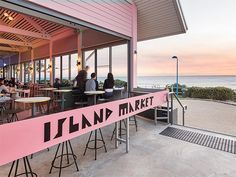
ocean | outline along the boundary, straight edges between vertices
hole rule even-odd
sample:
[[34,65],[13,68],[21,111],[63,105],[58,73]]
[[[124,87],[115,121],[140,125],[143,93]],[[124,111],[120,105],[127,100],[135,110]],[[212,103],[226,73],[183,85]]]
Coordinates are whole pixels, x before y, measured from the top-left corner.
[[[211,87],[222,86],[230,88],[234,90],[236,90],[236,76],[179,76],[179,82],[182,86],[182,83],[188,87],[194,86],[207,87]],[[137,85],[138,87],[147,88],[163,88],[167,85],[170,85],[176,83],[176,77],[174,76],[138,76],[137,79]],[[115,77],[115,79],[119,79],[122,80],[127,81],[127,77]],[[106,78],[98,78],[98,80],[103,80]]]

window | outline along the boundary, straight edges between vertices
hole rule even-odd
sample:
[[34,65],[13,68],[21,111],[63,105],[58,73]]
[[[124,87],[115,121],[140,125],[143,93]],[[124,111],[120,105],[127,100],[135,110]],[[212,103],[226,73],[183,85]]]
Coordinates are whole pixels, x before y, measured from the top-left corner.
[[39,83],[39,78],[40,66],[40,62],[38,59],[36,62],[35,60],[34,70],[35,68],[34,73],[35,71],[34,75],[35,73],[35,83]]
[[40,61],[40,83],[45,83],[45,59],[41,60]]
[[62,57],[62,80],[69,80],[69,55],[65,55],[63,56]]
[[107,75],[109,72],[109,48],[105,48],[97,50],[97,78],[98,82],[102,81],[102,82],[106,79]]
[[119,79],[122,80],[127,81],[128,70],[127,65],[128,59],[127,44],[125,44],[123,45],[113,46],[112,49],[112,72],[114,76],[115,79]]
[[71,67],[71,71],[70,76],[71,76],[70,79],[73,80],[74,80],[78,73],[77,62],[78,58],[78,54],[77,53],[75,54],[71,54],[71,63],[70,61],[71,66],[69,67]]
[[21,81],[24,82],[25,82],[25,70],[24,63],[21,63]]
[[6,79],[10,79],[10,66],[5,66],[4,71],[5,71],[5,75],[4,73]]
[[92,51],[88,51],[84,52],[84,54],[86,66],[90,67],[89,68],[87,72],[88,74],[88,78],[91,74],[91,73],[95,72],[95,50],[90,50]]
[[59,56],[60,57],[55,57],[54,62],[54,78],[59,78],[60,80],[61,76],[61,57]]
[[45,77],[45,81],[46,83],[50,83],[50,68],[48,68],[50,64],[50,59],[46,59],[45,62],[46,71],[45,75],[46,73]]

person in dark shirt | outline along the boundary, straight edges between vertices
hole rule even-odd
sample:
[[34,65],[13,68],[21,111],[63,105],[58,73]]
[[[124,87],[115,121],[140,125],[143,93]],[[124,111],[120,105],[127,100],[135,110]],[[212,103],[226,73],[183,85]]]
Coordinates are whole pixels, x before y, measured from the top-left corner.
[[55,88],[59,89],[61,87],[60,80],[59,78],[56,78],[54,83],[53,86]]
[[79,71],[79,72],[74,81],[73,93],[76,97],[76,94],[79,98],[77,99],[83,101],[87,100],[87,96],[84,94],[87,78],[87,72],[86,70],[83,70]]
[[113,95],[114,80],[113,74],[112,73],[108,73],[107,78],[104,82],[103,89],[105,92],[104,97],[107,98],[112,97]]

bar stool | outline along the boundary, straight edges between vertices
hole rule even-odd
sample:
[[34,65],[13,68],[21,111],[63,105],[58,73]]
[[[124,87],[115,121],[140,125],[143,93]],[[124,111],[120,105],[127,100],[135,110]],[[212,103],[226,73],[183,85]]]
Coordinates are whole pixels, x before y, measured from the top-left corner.
[[5,114],[9,115],[8,116],[7,120],[9,122],[7,123],[18,121],[19,120],[17,114],[23,111],[22,109],[18,108],[17,109],[13,109],[5,110]]
[[[15,166],[14,177],[25,175],[26,176],[37,177],[37,174],[33,172],[27,156],[25,157],[23,157],[24,167],[24,169],[25,171],[19,174],[18,173],[18,168],[20,160],[20,159],[17,160],[12,163],[8,176],[9,177],[11,177],[12,172],[14,167]],[[15,162],[16,163],[16,167],[15,164]]]
[[[89,138],[86,144],[86,147],[83,155],[85,155],[87,150],[88,149],[95,150],[95,160],[97,160],[97,150],[102,148],[103,146],[105,150],[106,153],[107,151],[107,150],[104,139],[102,133],[101,129],[100,128],[98,129],[100,134],[101,139],[98,139],[97,134],[97,129],[93,131],[90,132]],[[102,142],[102,145],[101,146],[97,146],[97,142]],[[94,142],[94,147],[89,146],[90,142],[91,143]],[[91,138],[94,131],[94,139],[91,139]]]
[[[119,123],[119,130],[118,128],[119,132],[118,130],[119,134],[118,132],[119,137],[123,137],[121,136],[126,134],[121,132],[126,130],[126,124],[125,120],[120,120]],[[115,134],[116,129],[115,127],[112,134],[111,141],[112,141]],[[123,124],[125,128],[122,128],[122,121],[123,123]]]
[[[50,169],[49,174],[51,174],[53,168],[59,169],[59,177],[61,177],[61,172],[63,168],[66,168],[74,164],[75,164],[76,170],[79,171],[79,170],[76,159],[77,159],[77,157],[74,153],[70,140],[68,140],[64,142],[59,144],[57,147],[57,149],[53,160],[51,164],[51,168]],[[66,156],[67,162],[67,164],[63,164],[63,157]],[[60,159],[60,163],[58,167],[57,165],[56,167],[55,162],[57,160]],[[58,155],[60,147],[61,147],[61,153],[62,154]],[[74,161],[70,162],[70,158],[68,157],[72,157]],[[70,149],[70,153],[69,151]]]
[[[130,124],[128,125],[132,125],[135,126],[136,130],[137,133],[138,129],[138,126],[135,114],[134,116],[130,117],[129,118]],[[134,123],[131,123],[132,122]]]

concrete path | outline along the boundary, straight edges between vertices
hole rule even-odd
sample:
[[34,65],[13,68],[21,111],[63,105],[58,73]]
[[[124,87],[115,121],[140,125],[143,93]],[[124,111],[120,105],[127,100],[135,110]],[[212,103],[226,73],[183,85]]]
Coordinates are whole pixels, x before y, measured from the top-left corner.
[[[231,135],[236,136],[236,106],[210,101],[199,100],[191,99],[185,99],[181,100],[183,104],[187,105],[188,108],[186,112],[185,121],[185,125],[188,126],[204,129]],[[182,124],[181,115],[181,109],[179,109],[179,123]]]

